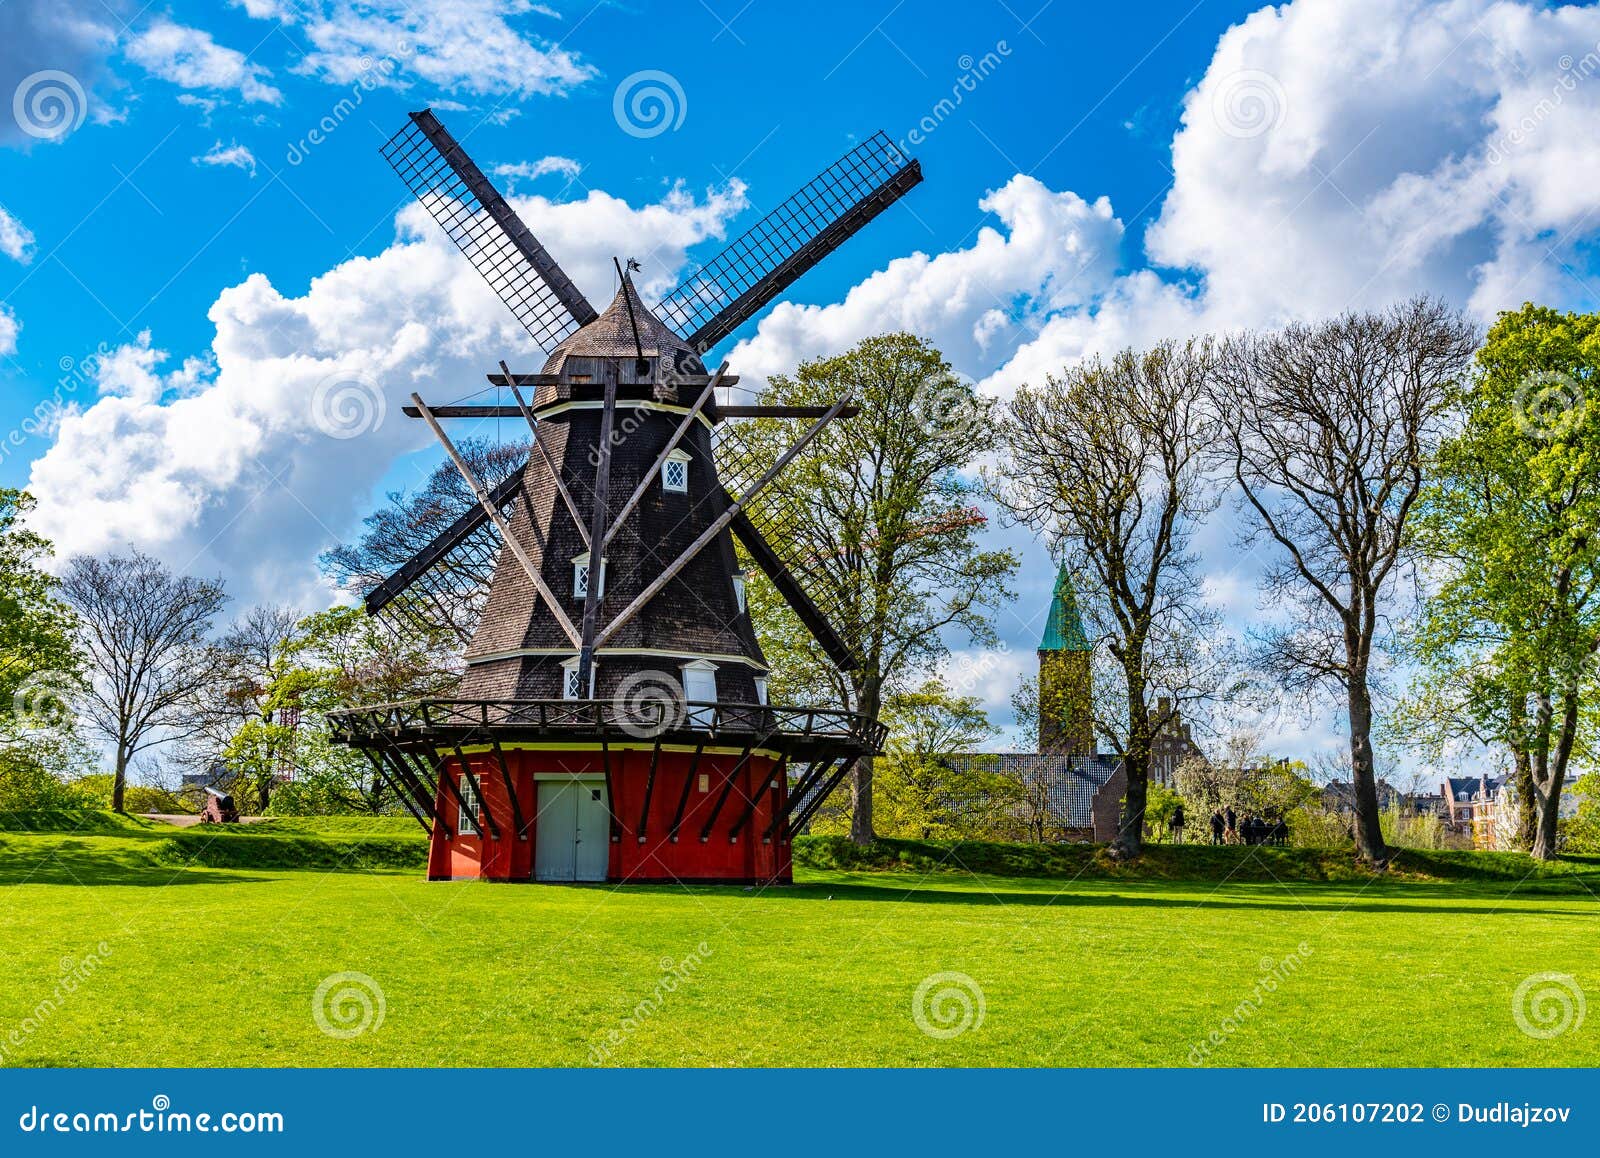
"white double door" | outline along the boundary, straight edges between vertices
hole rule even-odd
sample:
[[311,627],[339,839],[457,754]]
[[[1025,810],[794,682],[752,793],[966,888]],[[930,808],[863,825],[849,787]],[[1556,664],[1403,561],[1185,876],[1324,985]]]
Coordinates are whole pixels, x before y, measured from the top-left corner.
[[555,882],[604,881],[607,877],[610,846],[609,833],[610,825],[604,780],[553,779],[539,781],[535,855],[535,880]]

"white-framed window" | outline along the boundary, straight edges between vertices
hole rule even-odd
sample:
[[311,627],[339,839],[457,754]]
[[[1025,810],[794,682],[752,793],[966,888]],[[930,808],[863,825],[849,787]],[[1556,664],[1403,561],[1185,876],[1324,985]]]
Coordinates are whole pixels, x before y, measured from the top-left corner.
[[461,834],[474,835],[479,833],[478,818],[481,805],[476,791],[470,779],[463,774],[460,781],[460,794],[464,807],[459,818],[458,829]]
[[768,704],[768,680],[766,676],[755,676],[754,682],[757,700],[759,704],[764,706]]
[[732,577],[734,591],[737,610],[742,613],[746,611],[746,580],[743,572],[735,572]]
[[664,491],[679,493],[687,493],[688,472],[691,459],[687,453],[675,448],[668,455],[661,468],[661,483]]
[[[684,696],[688,704],[713,704],[717,702],[716,665],[704,660],[695,660],[682,665]],[[688,712],[689,723],[707,727],[712,721],[714,713],[712,708],[691,706]]]
[[[572,559],[574,569],[573,588],[573,599],[582,599],[587,597],[591,573],[590,556],[587,552]],[[606,560],[602,559],[597,592],[597,598],[603,598],[605,593],[606,568]]]
[[575,656],[562,663],[562,698],[566,700],[574,700],[593,697],[598,666],[597,662],[591,662],[589,686],[587,697],[583,693],[580,683],[578,658]]

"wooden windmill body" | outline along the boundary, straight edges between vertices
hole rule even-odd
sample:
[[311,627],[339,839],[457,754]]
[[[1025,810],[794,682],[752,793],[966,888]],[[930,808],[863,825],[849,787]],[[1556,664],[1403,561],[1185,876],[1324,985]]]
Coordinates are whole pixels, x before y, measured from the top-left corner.
[[[360,750],[431,836],[429,877],[439,879],[783,882],[791,879],[789,841],[860,757],[881,747],[883,727],[847,706],[791,708],[767,703],[768,667],[746,610],[735,536],[839,666],[855,665],[853,650],[807,593],[801,564],[757,502],[765,484],[829,422],[852,413],[848,398],[818,409],[719,404],[717,389],[736,383],[725,367],[708,374],[701,355],[920,179],[920,169],[880,135],[856,148],[650,310],[620,263],[617,297],[597,313],[431,113],[424,111],[385,148],[391,163],[549,353],[541,372],[490,374],[516,405],[431,407],[416,394],[406,412],[428,422],[478,496],[480,504],[366,596],[372,614],[436,615],[457,625],[469,600],[462,681],[456,697],[350,708],[332,716],[338,738]],[[527,464],[493,489],[474,476],[444,430],[443,420],[486,417],[525,419],[533,442]],[[793,419],[798,435],[786,454],[725,477],[715,457],[719,424],[754,417]]]

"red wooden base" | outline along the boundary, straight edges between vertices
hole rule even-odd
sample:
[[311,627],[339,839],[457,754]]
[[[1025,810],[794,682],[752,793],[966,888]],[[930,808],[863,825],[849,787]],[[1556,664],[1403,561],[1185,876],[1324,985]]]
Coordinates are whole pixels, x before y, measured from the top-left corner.
[[[793,880],[787,832],[766,833],[787,799],[786,775],[774,769],[775,757],[733,750],[677,751],[611,747],[608,757],[599,750],[504,749],[505,770],[494,751],[465,751],[466,761],[486,806],[476,833],[461,833],[457,795],[465,778],[454,751],[440,752],[444,762],[435,803],[446,824],[433,826],[428,875],[433,880],[472,878],[522,882],[534,880],[536,862],[538,781],[546,779],[590,778],[596,785],[607,780],[614,822],[606,880],[616,882],[788,883]],[[506,788],[507,773],[514,789],[522,823],[520,833]]]

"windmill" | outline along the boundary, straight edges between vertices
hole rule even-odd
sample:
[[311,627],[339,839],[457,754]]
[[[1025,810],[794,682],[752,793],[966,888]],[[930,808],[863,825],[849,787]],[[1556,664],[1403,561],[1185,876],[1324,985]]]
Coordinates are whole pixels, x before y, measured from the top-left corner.
[[[478,502],[365,596],[368,613],[456,626],[463,638],[464,674],[456,697],[351,708],[331,715],[337,737],[360,750],[431,836],[430,878],[784,881],[790,879],[789,843],[859,758],[882,747],[883,727],[847,707],[778,707],[767,702],[767,665],[749,620],[735,538],[841,671],[861,663],[806,580],[809,549],[785,537],[781,509],[760,501],[765,487],[832,422],[854,414],[849,396],[815,408],[728,404],[717,392],[738,382],[725,363],[709,373],[702,357],[922,179],[919,165],[879,132],[849,151],[650,308],[633,285],[634,264],[617,262],[618,290],[603,312],[595,309],[432,112],[424,109],[383,147],[386,159],[548,355],[539,373],[517,372],[502,360],[487,381],[503,393],[498,404],[431,405],[414,393],[405,412],[429,425]],[[493,487],[478,477],[444,429],[446,420],[485,418],[524,421],[530,438],[528,461]],[[716,432],[739,419],[783,420],[796,428],[788,448],[769,462],[726,452]]]

